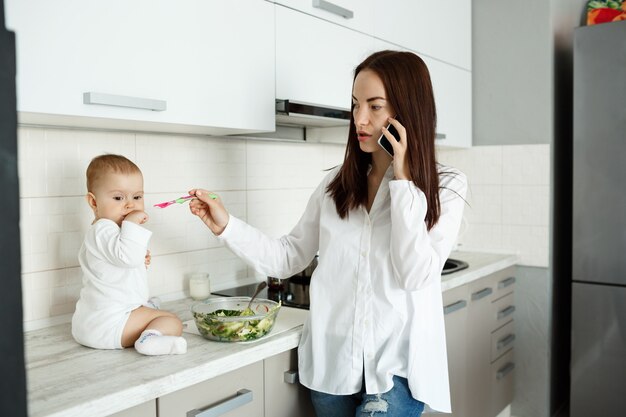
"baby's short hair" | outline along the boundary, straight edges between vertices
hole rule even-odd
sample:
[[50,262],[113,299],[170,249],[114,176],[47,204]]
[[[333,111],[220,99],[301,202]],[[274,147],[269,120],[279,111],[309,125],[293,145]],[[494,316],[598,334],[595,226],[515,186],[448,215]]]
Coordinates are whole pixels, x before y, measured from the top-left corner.
[[137,173],[141,174],[141,172],[137,165],[125,157],[120,155],[110,154],[105,154],[96,157],[91,160],[86,172],[87,186],[88,192],[92,192],[98,180],[108,173],[113,173],[130,174]]

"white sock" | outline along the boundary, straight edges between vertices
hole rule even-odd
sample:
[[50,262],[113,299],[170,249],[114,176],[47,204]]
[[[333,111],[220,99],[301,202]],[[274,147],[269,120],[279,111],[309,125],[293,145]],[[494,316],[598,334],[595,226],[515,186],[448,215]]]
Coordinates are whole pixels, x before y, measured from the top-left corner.
[[187,342],[183,337],[175,336],[165,336],[157,330],[151,329],[146,329],[141,334],[134,345],[137,352],[146,355],[184,354],[187,350]]

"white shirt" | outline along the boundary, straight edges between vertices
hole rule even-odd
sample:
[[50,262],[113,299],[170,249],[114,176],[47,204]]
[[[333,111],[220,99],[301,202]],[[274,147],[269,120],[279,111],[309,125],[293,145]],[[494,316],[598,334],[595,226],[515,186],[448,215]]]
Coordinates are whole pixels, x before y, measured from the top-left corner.
[[147,302],[149,294],[145,261],[148,243],[152,232],[132,222],[123,221],[121,228],[112,220],[100,219],[89,228],[79,254],[79,261],[83,276],[83,284],[72,320],[72,334],[79,343],[96,348],[108,349],[121,348],[121,332],[129,314],[132,310]]
[[310,315],[304,326],[299,349],[299,374],[302,384],[314,390],[339,395],[353,394],[360,391],[364,374],[366,393],[371,394],[387,392],[393,387],[392,375],[408,378],[411,395],[436,411],[450,412],[450,401],[441,285],[441,271],[456,239],[461,222],[467,185],[465,176],[454,168],[440,167],[440,194],[441,214],[438,222],[429,232],[425,223],[427,205],[425,195],[409,180],[393,180],[393,169],[390,165],[381,183],[369,214],[364,208],[351,211],[347,219],[341,219],[337,214],[334,202],[326,192],[327,186],[337,173],[339,168],[332,170],[313,193],[300,220],[290,233],[278,239],[271,239],[255,228],[232,216],[220,237],[232,251],[264,275],[285,278],[304,270],[319,249],[319,263],[312,276],[310,287]]

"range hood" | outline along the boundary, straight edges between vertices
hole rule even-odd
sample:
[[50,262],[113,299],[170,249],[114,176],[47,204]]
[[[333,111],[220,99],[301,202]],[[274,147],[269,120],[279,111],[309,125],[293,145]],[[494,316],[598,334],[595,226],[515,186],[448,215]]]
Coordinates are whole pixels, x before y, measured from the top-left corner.
[[276,99],[276,125],[307,127],[330,127],[347,126],[349,125],[351,113],[349,109],[344,109],[328,106],[324,106],[284,99]]

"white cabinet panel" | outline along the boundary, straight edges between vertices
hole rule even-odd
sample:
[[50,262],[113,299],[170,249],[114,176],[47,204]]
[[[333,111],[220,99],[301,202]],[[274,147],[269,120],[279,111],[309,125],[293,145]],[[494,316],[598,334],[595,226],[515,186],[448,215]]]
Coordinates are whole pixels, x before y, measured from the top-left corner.
[[354,68],[366,57],[375,50],[373,38],[308,15],[277,5],[276,10],[276,98],[295,100],[315,104],[347,109],[351,108],[351,94]]
[[374,0],[275,0],[274,2],[330,22],[346,27],[366,33],[370,33],[374,24]]
[[433,86],[437,112],[437,132],[446,137],[437,140],[436,144],[441,146],[460,147],[470,147],[472,143],[472,100],[471,91],[472,85],[471,72],[445,63],[422,56],[429,69]]
[[157,417],[156,404],[156,400],[151,400],[146,402],[117,413],[111,415],[108,417]]
[[226,417],[264,417],[263,361],[259,361],[212,379],[166,395],[158,399],[158,416],[163,417],[186,417],[188,412],[194,410],[210,410],[215,413],[211,415],[222,415]]
[[303,417],[315,417],[309,390],[298,382],[298,367],[297,348],[288,351],[284,352],[271,357],[264,360],[265,413],[265,417],[290,417],[294,416]]
[[[160,130],[205,133],[241,133],[249,131],[274,130],[274,21],[273,4],[263,1],[225,0],[216,1],[188,0],[177,2],[154,0],[88,2],[77,0],[7,0],[7,26],[16,32],[18,77],[17,81],[18,107],[21,122],[82,125],[102,127],[145,128],[156,127]],[[92,92],[166,101],[167,110],[157,111],[124,107],[83,104],[84,92]]]
[[400,45],[426,55],[471,71],[471,29],[472,13],[471,0],[434,1],[430,0],[388,0],[375,2],[375,9],[376,23],[373,27],[373,35],[392,43]]

